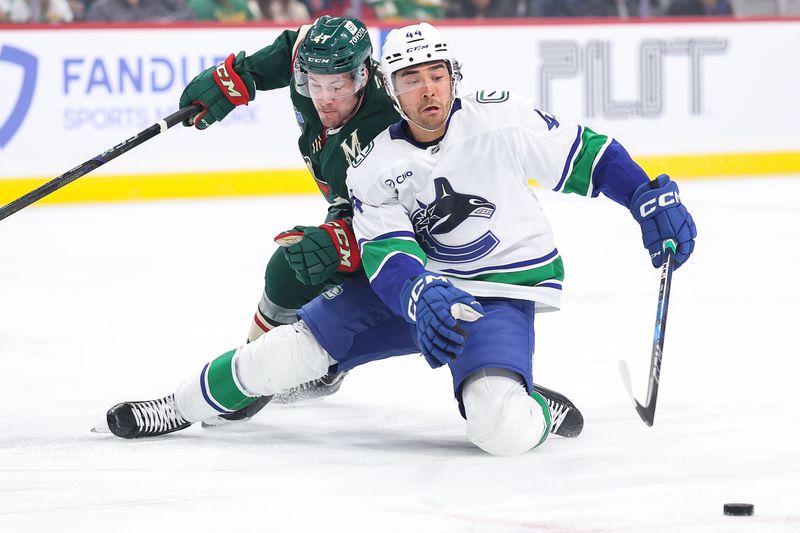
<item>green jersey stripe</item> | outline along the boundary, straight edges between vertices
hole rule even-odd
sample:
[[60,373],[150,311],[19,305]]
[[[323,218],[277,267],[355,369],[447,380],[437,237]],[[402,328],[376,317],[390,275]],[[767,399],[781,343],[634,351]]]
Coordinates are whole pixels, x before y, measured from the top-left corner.
[[563,262],[560,256],[553,261],[544,266],[513,272],[484,273],[473,276],[460,276],[449,273],[448,276],[455,278],[498,283],[531,287],[546,281],[564,281],[564,271]]
[[604,150],[608,140],[607,136],[596,133],[589,128],[584,128],[582,135],[580,148],[573,161],[571,171],[563,187],[562,192],[567,193],[575,193],[586,197],[591,192],[591,184],[592,172],[596,162]]
[[391,238],[372,241],[368,241],[363,244],[361,250],[362,265],[370,281],[374,279],[388,259],[392,256],[401,253],[412,257],[425,266],[427,259],[425,254],[415,240],[408,238]]
[[235,370],[233,366],[233,356],[237,350],[231,350],[213,360],[209,366],[207,377],[210,394],[217,403],[224,408],[231,411],[235,411],[247,405],[253,401],[253,397],[246,394],[239,385],[235,375]]

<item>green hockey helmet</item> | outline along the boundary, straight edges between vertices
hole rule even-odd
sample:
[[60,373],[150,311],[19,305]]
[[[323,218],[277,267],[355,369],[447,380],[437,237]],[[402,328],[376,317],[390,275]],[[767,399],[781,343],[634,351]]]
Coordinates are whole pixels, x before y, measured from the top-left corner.
[[362,22],[354,18],[331,17],[326,15],[319,18],[313,23],[298,47],[294,67],[295,87],[300,94],[314,98],[336,98],[350,96],[364,88],[369,77],[369,66],[371,62],[372,46],[367,28]]

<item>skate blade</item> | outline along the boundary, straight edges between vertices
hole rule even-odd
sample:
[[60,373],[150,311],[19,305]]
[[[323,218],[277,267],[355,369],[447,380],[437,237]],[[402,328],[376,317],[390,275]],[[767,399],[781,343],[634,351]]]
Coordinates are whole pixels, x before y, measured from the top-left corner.
[[230,420],[220,417],[215,417],[208,419],[204,420],[200,423],[202,428],[211,428],[230,425],[248,421],[250,418],[248,417],[236,420]]
[[105,421],[93,427],[89,430],[93,433],[106,434],[110,434],[111,432],[107,424]]

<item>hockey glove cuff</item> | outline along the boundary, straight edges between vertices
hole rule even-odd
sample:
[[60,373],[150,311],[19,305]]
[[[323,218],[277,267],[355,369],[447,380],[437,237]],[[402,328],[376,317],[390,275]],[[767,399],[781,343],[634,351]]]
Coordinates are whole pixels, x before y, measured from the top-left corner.
[[416,324],[416,332],[421,351],[431,368],[437,368],[450,362],[462,352],[466,338],[464,330],[459,326],[458,320],[469,322],[475,321],[483,316],[483,308],[474,296],[455,287],[446,277],[428,272],[424,272],[415,278],[407,281],[401,291],[401,308],[405,310],[404,318],[409,322]]
[[653,266],[660,267],[663,261],[662,253],[664,240],[671,239],[677,243],[677,250],[674,256],[675,269],[684,263],[693,252],[697,230],[691,215],[681,202],[677,184],[666,175],[662,174],[650,182],[640,185],[633,194],[630,211],[641,227],[644,246],[649,250]]
[[241,51],[236,56],[232,54],[221,64],[206,70],[194,78],[185,88],[179,102],[181,108],[191,104],[200,103],[205,108],[202,112],[184,121],[184,127],[193,125],[200,129],[205,129],[215,122],[220,121],[238,105],[247,105],[255,96],[255,83],[251,75],[244,70],[245,53]]
[[349,273],[357,271],[362,264],[354,233],[346,219],[338,219],[317,227],[296,226],[291,230],[283,232],[275,237],[275,242],[285,247],[284,254],[299,281],[307,285],[318,285],[328,281],[336,272]]

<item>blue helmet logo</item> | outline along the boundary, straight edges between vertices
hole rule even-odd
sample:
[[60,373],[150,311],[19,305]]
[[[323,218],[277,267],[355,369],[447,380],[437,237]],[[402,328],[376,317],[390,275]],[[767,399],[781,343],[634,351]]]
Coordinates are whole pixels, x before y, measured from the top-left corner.
[[470,217],[491,218],[496,208],[494,204],[479,196],[455,192],[447,178],[439,177],[434,180],[435,199],[427,205],[417,200],[420,208],[412,214],[412,222],[419,244],[428,257],[440,262],[451,263],[462,263],[477,260],[489,254],[499,243],[499,239],[489,230],[478,238],[463,245],[449,246],[438,241],[434,236],[448,233],[455,229]]
[[23,79],[19,94],[8,118],[0,127],[0,149],[8,144],[23,122],[28,112],[32,101],[37,78],[38,62],[36,57],[20,49],[5,45],[0,48],[0,62],[4,61],[23,67]]

